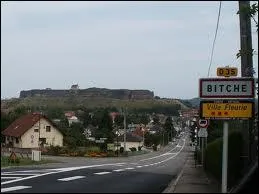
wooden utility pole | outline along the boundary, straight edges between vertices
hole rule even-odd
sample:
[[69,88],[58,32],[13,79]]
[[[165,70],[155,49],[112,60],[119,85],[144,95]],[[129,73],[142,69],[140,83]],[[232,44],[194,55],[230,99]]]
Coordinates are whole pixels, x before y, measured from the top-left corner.
[[249,14],[250,13],[245,10],[248,10],[250,7],[250,1],[239,1],[239,9],[240,29],[240,38],[241,48],[240,52],[241,56],[241,76],[244,77],[253,77],[253,60],[252,55],[253,57],[252,43],[251,24],[251,18]]
[[[241,76],[244,77],[253,77],[253,53],[252,44],[251,23],[251,16],[250,16],[248,11],[250,8],[250,1],[239,1],[239,9],[240,31],[240,41],[241,47],[240,51],[241,63]],[[252,136],[253,132],[253,123],[252,119],[247,121],[243,121],[243,130],[242,130],[244,141],[243,154],[245,165],[245,169],[253,159],[252,154],[252,144],[253,140]]]

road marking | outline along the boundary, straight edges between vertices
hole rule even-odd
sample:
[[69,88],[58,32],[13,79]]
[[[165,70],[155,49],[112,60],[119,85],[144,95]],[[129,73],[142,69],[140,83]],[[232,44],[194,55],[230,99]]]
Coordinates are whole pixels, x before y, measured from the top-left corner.
[[114,170],[112,171],[118,172],[125,171],[125,169],[116,169],[118,170]]
[[135,168],[128,167],[130,168],[126,168],[124,169],[130,170]]
[[142,166],[137,166],[137,168],[140,168],[144,166]]
[[110,172],[100,172],[98,173],[93,173],[97,175],[102,175],[112,173]]
[[30,176],[38,175],[40,174],[36,174],[34,173],[35,174],[30,173],[26,174],[27,173],[12,173],[14,174],[8,173],[9,174],[5,173],[1,173],[1,176],[4,176],[2,175],[7,176],[11,176],[16,175],[21,176],[32,175]]
[[143,159],[139,161],[141,161],[152,160],[150,159],[158,158],[164,156],[168,154],[176,154],[174,153],[169,153],[174,150],[178,147],[182,147],[178,145],[180,144],[177,144],[177,146],[165,153],[154,157]]
[[16,187],[2,188],[1,187],[1,192],[5,192],[19,190],[33,187],[31,186],[14,186]]
[[161,155],[169,155],[174,154],[176,153],[172,153],[168,152],[164,154]]
[[144,165],[146,167],[150,165]]
[[46,173],[33,176],[21,178],[22,179],[18,179],[2,182],[1,181],[1,185],[8,184],[15,182],[22,181],[22,180],[26,180],[39,177],[48,175],[52,174],[56,174],[64,172],[76,170],[90,168],[104,166],[115,166],[121,164],[126,164],[124,163],[115,163],[111,164],[106,164],[94,165],[86,166],[74,167],[54,169],[51,170],[60,170],[58,171],[52,172],[48,172]]
[[18,179],[23,177],[2,177],[1,175],[1,179]]
[[20,171],[16,171],[2,172],[6,174],[19,173],[28,173],[26,172],[32,173],[41,172],[52,171],[47,169],[43,169],[41,170],[30,170]]
[[57,180],[61,181],[69,181],[79,179],[85,178],[85,176],[72,176],[74,177],[70,177],[59,179]]

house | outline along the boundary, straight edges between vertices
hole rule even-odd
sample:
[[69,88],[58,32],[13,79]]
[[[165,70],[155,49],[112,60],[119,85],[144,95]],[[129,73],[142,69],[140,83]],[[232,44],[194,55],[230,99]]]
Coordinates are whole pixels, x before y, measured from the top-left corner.
[[79,119],[75,116],[75,112],[71,111],[67,112],[65,112],[65,116],[68,120],[69,125],[70,127],[72,123],[76,123],[80,122]]
[[[129,147],[130,148],[135,147],[137,150],[138,148],[138,146],[143,146],[143,137],[136,135],[133,134],[129,132],[127,132],[126,135],[126,150],[124,151],[130,151]],[[118,150],[120,146],[121,147],[124,147],[124,135],[121,135],[117,137],[114,140],[114,141],[116,144],[116,146],[118,142]],[[117,147],[114,148],[117,150]]]
[[70,117],[66,118],[68,119],[69,126],[71,126],[72,123],[79,123],[80,122],[79,119],[75,116]]
[[45,116],[39,113],[31,113],[21,117],[17,119],[1,133],[5,136],[5,143],[7,146],[21,148],[38,148],[39,145],[46,146],[51,146],[49,145],[58,146],[63,146],[63,134],[59,131],[54,123],[49,119]]

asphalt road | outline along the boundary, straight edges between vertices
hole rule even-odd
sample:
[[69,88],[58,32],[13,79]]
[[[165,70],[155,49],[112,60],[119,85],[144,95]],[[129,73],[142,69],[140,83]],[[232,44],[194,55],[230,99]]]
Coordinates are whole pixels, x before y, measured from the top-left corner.
[[171,182],[176,179],[182,168],[186,159],[185,146],[190,142],[186,139],[180,139],[177,143],[171,144],[161,151],[151,153],[132,157],[124,158],[87,159],[85,158],[62,158],[64,163],[59,163],[35,167],[27,167],[7,169],[1,170],[1,192],[30,193],[45,193],[49,192],[56,193],[125,193],[160,193],[164,191]]

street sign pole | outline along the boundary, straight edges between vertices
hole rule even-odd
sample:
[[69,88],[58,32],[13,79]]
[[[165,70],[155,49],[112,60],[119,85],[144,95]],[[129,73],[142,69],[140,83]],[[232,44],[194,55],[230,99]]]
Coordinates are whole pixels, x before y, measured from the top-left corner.
[[202,143],[201,147],[202,145],[201,152],[202,156],[201,161],[202,166],[203,164],[204,159],[203,156],[203,152],[204,148],[203,150],[204,146],[204,138],[202,136],[201,141],[202,141],[201,145]]
[[227,193],[227,177],[228,161],[228,122],[226,121],[224,121],[223,126],[223,147],[222,164],[222,193]]

